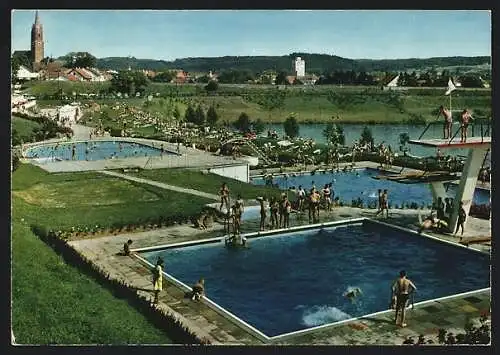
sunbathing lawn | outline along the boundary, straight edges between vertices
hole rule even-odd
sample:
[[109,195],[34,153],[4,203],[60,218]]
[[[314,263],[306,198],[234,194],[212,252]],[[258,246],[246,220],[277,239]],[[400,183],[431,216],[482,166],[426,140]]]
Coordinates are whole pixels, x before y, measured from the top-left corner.
[[217,194],[222,184],[227,183],[230,193],[231,200],[235,200],[240,193],[243,199],[254,199],[258,196],[265,196],[269,197],[274,196],[278,197],[282,191],[276,188],[261,186],[256,186],[233,179],[211,173],[207,174],[197,170],[184,169],[180,168],[178,169],[167,168],[163,169],[145,170],[137,172],[132,172],[128,174],[181,187],[194,189],[208,193]]
[[185,217],[198,214],[204,205],[213,201],[209,199],[162,189],[148,185],[91,172],[50,174],[37,167],[24,163],[14,174],[12,185],[12,195],[18,198],[17,203],[23,208],[30,223],[39,225],[54,229],[61,229],[76,226],[111,226],[115,224],[121,225],[145,221],[151,218],[174,216]]
[[160,189],[88,172],[80,173],[50,174],[37,167],[22,163],[12,176],[12,326],[18,344],[140,344],[171,343],[169,336],[151,323],[125,300],[117,298],[107,289],[98,284],[93,278],[84,274],[77,268],[69,265],[51,248],[31,232],[31,225],[38,224],[48,228],[67,227],[73,225],[111,224],[118,222],[131,222],[158,215],[189,214],[200,210],[202,205],[211,201],[190,195],[178,200],[179,193]]

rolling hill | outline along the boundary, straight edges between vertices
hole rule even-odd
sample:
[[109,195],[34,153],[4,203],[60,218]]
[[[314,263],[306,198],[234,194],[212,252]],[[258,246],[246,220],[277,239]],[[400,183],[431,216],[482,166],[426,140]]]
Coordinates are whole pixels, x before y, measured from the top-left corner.
[[397,59],[349,59],[333,55],[301,53],[292,53],[284,56],[237,56],[182,58],[171,61],[122,57],[97,58],[97,67],[104,69],[110,69],[121,70],[130,67],[134,69],[146,69],[158,71],[173,69],[182,69],[189,72],[204,72],[213,71],[217,72],[234,69],[241,70],[249,70],[253,72],[261,72],[266,70],[283,71],[291,72],[292,60],[298,55],[306,61],[307,72],[319,74],[338,70],[371,71],[397,71],[420,70],[431,68],[454,67],[489,66],[491,69],[491,57],[487,56],[473,57],[448,57]]

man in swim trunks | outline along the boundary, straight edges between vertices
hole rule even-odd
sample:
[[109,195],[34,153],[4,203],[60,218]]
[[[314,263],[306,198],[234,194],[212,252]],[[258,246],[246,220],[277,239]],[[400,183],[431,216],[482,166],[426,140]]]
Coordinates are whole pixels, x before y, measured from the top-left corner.
[[242,214],[244,210],[244,204],[243,200],[239,194],[236,201],[234,205],[234,228],[235,234],[240,234],[241,232],[241,222]]
[[227,209],[229,209],[229,190],[226,183],[223,183],[219,191],[219,195],[221,199],[220,211],[221,210],[222,212],[222,208],[225,203]]
[[401,320],[399,324],[402,328],[408,326],[405,322],[405,313],[409,295],[417,289],[411,280],[406,278],[406,273],[403,269],[399,275],[399,277],[393,284],[391,288],[392,292],[392,300],[395,296],[395,324],[398,325],[398,317],[399,313],[401,316]]
[[322,189],[323,194],[323,198],[325,202],[325,209],[328,211],[332,210],[331,209],[331,202],[330,189],[329,184],[325,184],[323,190]]
[[459,202],[459,206],[458,219],[456,229],[454,234],[456,235],[457,234],[459,229],[461,228],[461,234],[463,237],[464,229],[464,225],[467,215],[465,210],[463,207],[463,202],[461,201]]
[[265,223],[267,215],[265,204],[266,199],[263,197],[257,197],[257,201],[259,201],[260,205],[260,226],[259,230],[262,231],[266,230],[265,229]]
[[439,109],[440,114],[444,117],[443,134],[443,139],[447,139],[451,138],[452,118],[452,114],[450,110],[448,110],[441,105]]
[[304,201],[305,201],[306,193],[302,186],[303,185],[299,185],[298,192],[298,209],[301,213],[303,211]]
[[358,287],[354,288],[348,288],[348,290],[342,295],[351,301],[352,302],[354,302],[356,297],[362,295],[361,289]]
[[472,118],[472,117],[468,111],[467,109],[464,109],[461,114],[461,142],[465,143],[467,138],[467,131],[469,123]]

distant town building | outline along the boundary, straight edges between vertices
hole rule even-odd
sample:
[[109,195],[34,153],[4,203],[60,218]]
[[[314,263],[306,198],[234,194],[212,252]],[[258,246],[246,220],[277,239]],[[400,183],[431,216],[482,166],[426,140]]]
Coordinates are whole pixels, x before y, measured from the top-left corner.
[[43,31],[43,27],[41,23],[39,18],[38,11],[36,11],[34,24],[32,25],[31,36],[31,57],[33,65],[33,70],[38,71],[41,69],[42,61],[44,57],[44,50]]
[[300,57],[296,57],[294,61],[293,62],[293,71],[295,76],[299,78],[305,76],[305,61]]
[[18,80],[29,80],[38,79],[39,75],[39,73],[35,73],[30,71],[29,69],[24,66],[21,65],[16,73],[17,75]]
[[392,79],[388,84],[383,87],[383,90],[393,90],[406,91],[407,89],[406,87],[402,87],[398,86],[400,75],[398,75]]

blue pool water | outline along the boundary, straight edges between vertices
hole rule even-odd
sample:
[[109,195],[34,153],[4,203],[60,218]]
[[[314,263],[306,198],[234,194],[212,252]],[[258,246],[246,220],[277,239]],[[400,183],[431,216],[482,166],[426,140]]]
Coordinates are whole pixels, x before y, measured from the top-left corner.
[[[419,289],[414,302],[418,302],[482,288],[490,287],[490,265],[488,256],[404,232],[370,223],[295,232],[269,237],[250,239],[248,249],[227,249],[220,243],[175,248],[145,253],[145,258],[154,264],[158,256],[163,256],[165,263],[165,271],[186,284],[192,285],[201,277],[205,277],[207,297],[269,336],[295,331],[388,309],[390,297],[390,285],[402,268]],[[354,305],[341,295],[350,287],[360,287],[363,294]]]
[[[326,183],[333,183],[333,188],[336,196],[349,204],[353,199],[361,198],[365,204],[378,201],[377,189],[388,189],[389,195],[389,202],[393,207],[396,203],[399,207],[403,203],[417,202],[420,207],[423,202],[425,206],[432,204],[432,195],[430,184],[404,184],[386,180],[376,180],[371,177],[382,174],[377,170],[368,168],[364,169],[357,169],[351,172],[327,172],[324,174],[318,171],[314,175],[306,174],[298,174],[292,177],[289,173],[287,177],[282,175],[278,175],[273,178],[273,184],[278,184],[280,188],[284,189],[301,185],[307,190],[311,188],[313,181],[317,189],[321,190]],[[488,190],[480,189],[476,189],[473,200],[477,204],[490,204],[490,195]],[[448,197],[454,198],[458,186],[450,183],[447,193]],[[256,185],[265,185],[265,181],[262,177],[252,178],[252,183]]]
[[[114,141],[89,141],[85,142],[51,144],[47,144],[30,148],[26,151],[25,156],[33,159],[40,163],[47,162],[51,162],[61,160],[72,160],[72,147],[75,146],[75,160],[83,161],[88,160],[88,161],[101,160],[115,158],[125,158],[151,156],[159,156],[162,154],[160,149],[132,142]],[[177,154],[165,150],[163,154]]]

